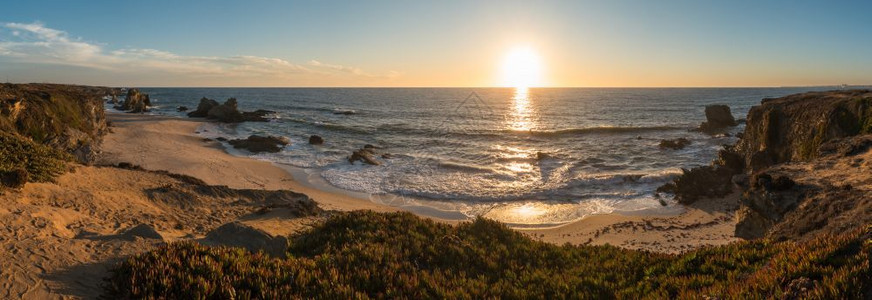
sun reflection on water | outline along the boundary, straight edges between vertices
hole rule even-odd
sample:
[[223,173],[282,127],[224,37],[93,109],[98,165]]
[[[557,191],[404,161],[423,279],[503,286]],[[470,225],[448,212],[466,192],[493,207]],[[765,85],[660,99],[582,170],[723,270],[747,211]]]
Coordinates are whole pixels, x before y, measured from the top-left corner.
[[530,89],[526,87],[516,87],[513,99],[513,104],[508,121],[508,126],[511,130],[518,131],[530,131],[536,127],[535,115],[536,115],[535,109],[531,105]]

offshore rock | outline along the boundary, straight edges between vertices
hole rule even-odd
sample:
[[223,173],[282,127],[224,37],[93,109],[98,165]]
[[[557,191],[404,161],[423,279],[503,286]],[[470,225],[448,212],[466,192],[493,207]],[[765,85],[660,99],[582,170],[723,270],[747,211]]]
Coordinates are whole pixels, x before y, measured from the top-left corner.
[[209,111],[214,107],[220,105],[217,101],[204,97],[201,98],[196,110],[187,114],[188,117],[206,117]]
[[147,112],[149,106],[151,106],[149,95],[139,92],[138,89],[132,88],[134,89],[129,89],[125,99],[118,108],[119,110],[126,111],[132,113],[136,113]]
[[705,113],[707,121],[703,122],[700,126],[700,131],[707,133],[714,134],[724,130],[726,128],[734,126],[738,124],[732,114],[728,105],[707,105],[705,108]]
[[691,141],[685,138],[679,138],[677,139],[671,139],[673,140],[665,139],[660,141],[659,147],[662,148],[676,150],[684,149],[686,147],[691,144]]
[[264,136],[252,135],[245,139],[237,139],[228,141],[234,148],[241,149],[245,149],[253,153],[268,152],[274,153],[280,151],[286,145],[290,144],[290,141],[286,137]]

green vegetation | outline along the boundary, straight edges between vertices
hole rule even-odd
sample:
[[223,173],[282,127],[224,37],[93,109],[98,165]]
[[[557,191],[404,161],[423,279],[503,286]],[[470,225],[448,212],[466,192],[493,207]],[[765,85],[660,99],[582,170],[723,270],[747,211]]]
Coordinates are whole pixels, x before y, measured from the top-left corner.
[[23,177],[19,174],[23,174],[27,181],[44,182],[53,181],[55,177],[65,172],[67,166],[65,162],[71,160],[70,155],[47,146],[34,142],[27,138],[18,135],[0,132],[0,177],[5,185],[12,185],[8,181],[18,181],[7,179],[13,175],[18,179]]
[[28,137],[39,143],[45,143],[53,139],[68,135],[68,130],[73,129],[88,135],[91,139],[96,138],[105,124],[103,113],[101,96],[111,93],[111,89],[67,85],[23,84],[0,84],[0,129],[9,132],[15,132]]
[[872,271],[869,264],[872,251],[872,229],[819,238],[804,243],[759,241],[745,242],[699,250],[680,255],[668,255],[626,250],[611,246],[557,246],[533,240],[494,221],[481,219],[455,226],[441,224],[406,213],[349,212],[335,215],[320,225],[293,238],[285,260],[233,248],[203,246],[191,242],[175,243],[129,258],[114,269],[106,287],[106,296],[110,298],[229,299],[321,298],[334,299],[367,298],[596,298],[789,298],[794,297],[825,298],[866,298],[872,295]]

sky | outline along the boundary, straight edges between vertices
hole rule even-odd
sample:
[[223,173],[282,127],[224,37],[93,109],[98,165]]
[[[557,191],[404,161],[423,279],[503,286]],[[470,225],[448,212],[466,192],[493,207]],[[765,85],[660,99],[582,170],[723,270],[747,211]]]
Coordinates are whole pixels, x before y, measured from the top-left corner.
[[843,84],[872,85],[872,1],[479,1],[91,1],[26,1],[4,1],[0,16],[0,82],[47,82],[118,86],[232,86],[295,87],[299,86],[446,87],[480,87],[505,85],[507,55],[520,47],[536,54],[536,85],[559,87],[683,87],[794,86]]

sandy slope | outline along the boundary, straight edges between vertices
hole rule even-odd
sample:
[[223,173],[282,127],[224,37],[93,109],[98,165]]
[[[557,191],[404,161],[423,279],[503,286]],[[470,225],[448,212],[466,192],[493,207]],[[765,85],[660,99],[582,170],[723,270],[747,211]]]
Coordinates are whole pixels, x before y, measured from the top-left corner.
[[220,225],[253,213],[259,207],[254,203],[241,198],[204,195],[188,197],[192,192],[191,185],[164,174],[114,168],[78,166],[72,172],[60,177],[56,183],[29,183],[22,191],[6,191],[0,198],[0,285],[0,299],[26,298],[33,299],[58,298],[63,294],[91,298],[100,293],[99,285],[108,267],[119,258],[149,249],[162,242],[157,239],[129,238],[122,235],[126,230],[140,224],[152,225],[167,240],[198,238]]

